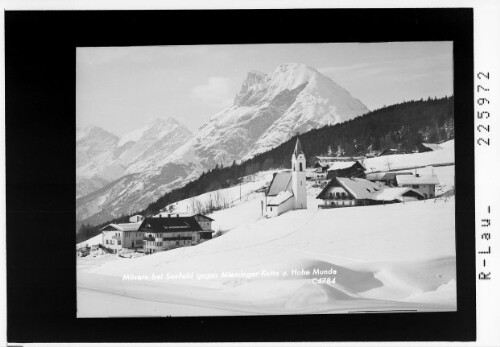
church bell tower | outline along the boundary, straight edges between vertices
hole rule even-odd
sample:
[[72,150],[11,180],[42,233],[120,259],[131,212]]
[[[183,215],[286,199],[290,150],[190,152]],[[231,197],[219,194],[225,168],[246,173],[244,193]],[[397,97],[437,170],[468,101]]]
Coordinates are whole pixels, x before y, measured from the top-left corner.
[[307,209],[307,200],[306,177],[306,161],[304,153],[299,139],[297,139],[295,148],[294,152],[292,156],[292,190],[294,195],[295,203],[295,209]]

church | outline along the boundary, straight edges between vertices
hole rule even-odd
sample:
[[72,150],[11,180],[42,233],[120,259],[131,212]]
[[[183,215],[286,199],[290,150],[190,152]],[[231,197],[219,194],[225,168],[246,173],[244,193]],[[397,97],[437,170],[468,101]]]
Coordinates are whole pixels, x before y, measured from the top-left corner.
[[265,196],[265,217],[274,217],[290,210],[299,209],[307,209],[306,167],[306,159],[299,139],[297,139],[294,151],[291,160],[292,171],[275,173]]

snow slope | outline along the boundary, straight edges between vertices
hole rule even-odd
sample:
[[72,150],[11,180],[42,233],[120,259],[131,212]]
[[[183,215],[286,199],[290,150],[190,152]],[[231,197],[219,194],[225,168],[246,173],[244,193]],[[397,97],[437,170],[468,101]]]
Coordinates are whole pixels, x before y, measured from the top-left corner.
[[438,145],[443,149],[427,152],[408,154],[399,154],[383,156],[365,159],[363,163],[368,172],[386,171],[393,170],[391,171],[423,166],[427,166],[447,164],[454,164],[455,160],[454,145],[454,140],[451,140]]

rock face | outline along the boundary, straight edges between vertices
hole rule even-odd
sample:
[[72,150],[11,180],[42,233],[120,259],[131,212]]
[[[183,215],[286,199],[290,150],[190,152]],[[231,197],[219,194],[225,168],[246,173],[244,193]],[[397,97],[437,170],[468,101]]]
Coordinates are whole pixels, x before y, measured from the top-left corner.
[[[279,145],[296,134],[329,124],[346,121],[369,111],[361,102],[353,97],[344,89],[315,69],[302,64],[291,63],[278,66],[272,73],[249,72],[232,106],[214,115],[193,137],[183,128],[173,130],[163,123],[154,124],[120,138],[103,136],[103,148],[112,148],[113,151],[93,149],[98,155],[81,155],[85,174],[77,175],[81,193],[77,203],[77,219],[92,223],[103,222],[118,215],[142,209],[168,191],[198,177],[204,170],[212,168],[217,164],[230,164],[235,160],[245,160]],[[80,146],[76,145],[85,153],[91,146]],[[93,190],[91,194],[84,196],[86,191]]]
[[315,128],[348,120],[368,112],[367,107],[330,79],[312,68],[302,64],[284,64],[277,67],[274,72],[267,74],[256,72],[249,73],[231,107],[215,115],[205,124],[191,141],[195,154],[209,167],[219,163],[229,164],[234,160],[248,159],[259,153],[264,152],[286,141],[296,133],[302,133]]

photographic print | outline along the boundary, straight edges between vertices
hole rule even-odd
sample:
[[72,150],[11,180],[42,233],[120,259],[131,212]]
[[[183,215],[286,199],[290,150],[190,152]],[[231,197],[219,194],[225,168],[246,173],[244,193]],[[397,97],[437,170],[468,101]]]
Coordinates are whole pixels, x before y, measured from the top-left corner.
[[287,315],[377,313],[452,312],[457,311],[455,232],[455,130],[453,76],[453,41],[420,42],[194,45],[107,47],[76,47],[76,239],[77,317],[154,317]]

